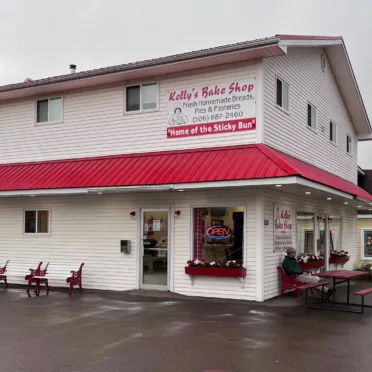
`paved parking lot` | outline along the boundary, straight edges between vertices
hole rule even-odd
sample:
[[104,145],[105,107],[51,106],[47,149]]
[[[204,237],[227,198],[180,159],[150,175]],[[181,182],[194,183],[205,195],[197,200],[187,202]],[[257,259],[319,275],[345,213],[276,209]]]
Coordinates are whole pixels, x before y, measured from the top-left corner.
[[294,298],[281,298],[259,306],[253,304],[225,301],[192,299],[163,293],[154,296],[141,292],[117,293],[92,292],[76,293],[70,298],[64,293],[52,293],[46,296],[28,298],[24,289],[7,289],[0,288],[1,315],[0,320],[1,333],[0,342],[0,372],[82,371],[175,372],[191,371],[288,372],[297,371],[356,372],[366,370],[371,364],[372,310],[368,310],[364,316],[305,309]]

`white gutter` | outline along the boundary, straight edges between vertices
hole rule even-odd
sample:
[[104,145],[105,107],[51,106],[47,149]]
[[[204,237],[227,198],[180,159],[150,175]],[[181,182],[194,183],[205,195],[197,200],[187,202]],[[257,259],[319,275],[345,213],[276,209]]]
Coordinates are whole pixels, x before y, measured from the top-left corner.
[[296,184],[296,177],[284,177],[282,178],[278,177],[276,178],[256,179],[240,180],[226,181],[208,182],[188,183],[174,184],[174,190],[187,190],[206,189],[210,189],[232,187],[249,187],[270,186],[279,184],[282,185],[292,184]]
[[360,201],[369,205],[372,205],[372,201],[370,200],[359,197],[355,197],[356,200]]
[[67,188],[65,189],[47,189],[29,190],[7,191],[0,191],[0,197],[5,197],[26,196],[37,196],[68,195],[87,194],[88,190],[85,188]]
[[174,185],[147,185],[145,186],[134,186],[112,187],[105,187],[89,188],[87,189],[88,193],[112,193],[133,192],[158,191],[169,191],[174,189]]
[[325,192],[339,196],[343,198],[352,200],[354,197],[353,195],[343,192],[327,186],[325,186],[316,182],[308,180],[305,179],[300,177],[296,177],[296,183],[305,186],[312,188],[314,188]]
[[238,188],[251,187],[276,186],[277,185],[300,185],[335,195],[348,200],[357,200],[372,206],[372,202],[363,198],[355,197],[352,195],[315,182],[304,179],[300,177],[292,176],[290,177],[282,177],[262,179],[235,180],[229,181],[203,182],[160,185],[131,186],[109,187],[74,188],[54,189],[23,190],[15,191],[0,191],[0,197],[33,196],[48,196],[90,194],[112,193],[141,192],[172,191],[210,189],[229,188],[240,187]]

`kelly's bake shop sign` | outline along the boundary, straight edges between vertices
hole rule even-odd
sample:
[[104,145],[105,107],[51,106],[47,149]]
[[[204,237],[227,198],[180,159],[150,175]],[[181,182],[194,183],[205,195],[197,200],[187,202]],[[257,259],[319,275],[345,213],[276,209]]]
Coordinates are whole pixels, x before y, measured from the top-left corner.
[[186,137],[213,134],[254,130],[256,128],[255,107],[255,79],[246,79],[215,85],[211,85],[170,91],[168,94],[168,119],[167,138],[173,138]]

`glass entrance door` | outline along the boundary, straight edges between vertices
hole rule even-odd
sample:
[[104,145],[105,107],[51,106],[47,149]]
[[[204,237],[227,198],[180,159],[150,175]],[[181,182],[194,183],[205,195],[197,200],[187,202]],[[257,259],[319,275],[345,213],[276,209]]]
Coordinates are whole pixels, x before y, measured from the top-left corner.
[[169,209],[143,209],[141,215],[141,246],[142,250],[140,287],[150,289],[159,289],[168,290],[168,264],[169,252],[168,248],[169,232]]

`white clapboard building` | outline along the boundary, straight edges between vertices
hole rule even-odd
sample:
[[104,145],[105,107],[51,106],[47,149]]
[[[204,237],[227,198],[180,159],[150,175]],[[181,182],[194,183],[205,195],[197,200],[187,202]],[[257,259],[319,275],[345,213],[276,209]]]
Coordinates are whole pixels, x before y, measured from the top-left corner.
[[[351,269],[356,259],[357,208],[371,209],[372,196],[357,185],[357,141],[372,139],[370,124],[342,37],[324,37],[279,35],[272,37],[116,66],[80,72],[72,65],[69,74],[0,87],[0,267],[9,259],[9,282],[24,283],[22,277],[10,279],[12,270],[18,271],[40,261],[50,262],[50,272],[61,272],[63,267],[76,270],[83,261],[83,288],[121,291],[139,289],[167,290],[184,295],[263,301],[279,294],[280,282],[277,270],[287,247],[294,246],[300,253],[346,249],[351,259],[344,266]],[[191,276],[184,271],[190,259],[204,259],[209,263],[221,261],[241,261],[246,270],[196,268]],[[67,285],[64,281],[51,281],[50,286]]]

